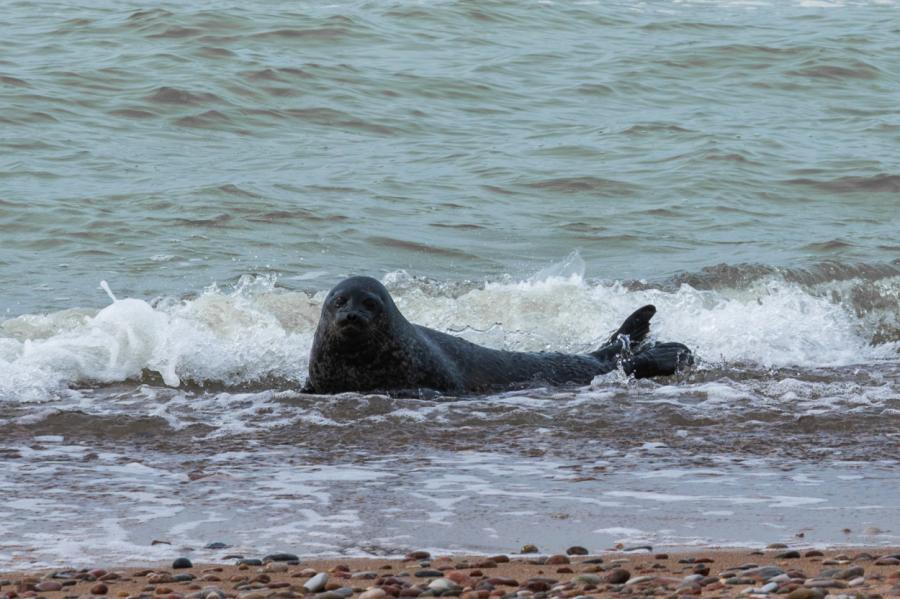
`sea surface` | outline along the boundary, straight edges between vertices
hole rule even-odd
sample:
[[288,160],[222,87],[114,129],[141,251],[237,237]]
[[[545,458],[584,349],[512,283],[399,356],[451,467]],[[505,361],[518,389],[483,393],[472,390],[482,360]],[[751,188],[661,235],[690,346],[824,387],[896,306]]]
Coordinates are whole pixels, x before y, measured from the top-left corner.
[[[577,543],[593,550],[644,544],[673,550],[699,545],[900,545],[900,8],[895,2],[808,0],[536,2],[528,1],[144,2],[5,1],[0,34],[0,570],[67,564],[128,564],[286,550],[304,555],[394,555],[413,549],[473,553],[515,552],[525,542],[554,553]],[[595,348],[638,306],[655,303],[654,336],[688,344],[700,359],[691,371],[667,379],[634,381],[615,371],[583,387],[542,388],[486,396],[419,399],[353,394],[325,397],[300,394],[321,302],[331,286],[352,273],[380,277],[410,320],[496,348],[579,352]]]

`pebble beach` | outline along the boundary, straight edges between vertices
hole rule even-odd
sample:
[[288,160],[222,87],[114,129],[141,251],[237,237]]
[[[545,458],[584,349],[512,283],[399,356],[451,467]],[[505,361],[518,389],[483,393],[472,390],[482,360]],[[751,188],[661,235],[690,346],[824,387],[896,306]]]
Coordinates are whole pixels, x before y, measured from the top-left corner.
[[[402,558],[383,559],[341,558],[305,560],[286,552],[257,557],[224,554],[222,563],[194,564],[183,556],[164,566],[64,569],[0,574],[0,599],[34,598],[57,599],[112,597],[123,599],[387,599],[402,597],[459,597],[463,599],[586,599],[590,597],[740,597],[761,598],[778,595],[791,599],[871,599],[900,596],[900,548],[871,550],[833,550],[795,549],[777,543],[764,551],[708,549],[674,553],[657,553],[649,545],[590,555],[585,547],[572,546],[564,554],[544,555],[520,554],[487,556],[432,555],[426,551],[412,551]],[[537,551],[537,546],[525,545],[521,552]]]

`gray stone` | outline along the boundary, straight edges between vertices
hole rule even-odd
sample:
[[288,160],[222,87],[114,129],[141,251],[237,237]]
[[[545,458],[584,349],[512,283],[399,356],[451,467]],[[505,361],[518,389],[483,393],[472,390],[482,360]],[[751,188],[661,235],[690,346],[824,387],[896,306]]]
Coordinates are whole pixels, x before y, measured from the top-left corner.
[[257,566],[262,566],[262,560],[255,558],[243,558],[238,561],[238,565]]
[[840,580],[848,580],[862,576],[865,574],[865,568],[858,566],[854,567],[851,567],[840,571],[834,574],[833,578]]
[[297,555],[289,553],[276,553],[265,556],[263,559],[264,562],[268,561],[281,562],[295,561],[299,561],[299,557]]
[[454,590],[458,591],[462,588],[453,581],[446,578],[437,578],[429,583],[428,587],[432,590],[443,593],[450,590]]
[[323,590],[328,581],[328,574],[324,572],[320,572],[305,582],[303,586],[307,591],[315,593],[319,592]]
[[225,543],[221,542],[211,542],[204,546],[205,549],[215,550],[229,548],[230,546]]
[[593,574],[581,574],[573,578],[573,580],[576,584],[591,585],[596,585],[600,584],[602,580],[600,576]]
[[743,575],[747,576],[758,577],[764,580],[768,581],[775,577],[785,574],[784,570],[775,566],[762,566],[743,571]]
[[846,588],[847,583],[843,581],[832,579],[809,579],[805,581],[804,586],[808,588]]
[[794,550],[789,550],[776,554],[775,558],[782,559],[796,559],[801,557],[800,551]]

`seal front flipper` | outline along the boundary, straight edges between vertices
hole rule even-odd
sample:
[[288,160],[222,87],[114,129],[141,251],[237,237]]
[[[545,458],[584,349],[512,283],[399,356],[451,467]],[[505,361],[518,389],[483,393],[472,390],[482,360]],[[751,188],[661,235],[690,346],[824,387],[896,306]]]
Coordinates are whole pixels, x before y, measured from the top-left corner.
[[626,374],[634,374],[635,378],[645,378],[657,376],[666,376],[674,374],[683,368],[693,363],[693,355],[689,348],[681,343],[671,342],[654,345],[637,354],[622,360],[622,367]]

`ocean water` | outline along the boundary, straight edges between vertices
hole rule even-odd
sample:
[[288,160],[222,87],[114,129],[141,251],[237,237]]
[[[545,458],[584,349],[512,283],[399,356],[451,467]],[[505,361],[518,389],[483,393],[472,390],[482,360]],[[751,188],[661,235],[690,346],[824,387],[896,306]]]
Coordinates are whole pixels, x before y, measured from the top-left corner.
[[[305,554],[399,554],[413,548],[475,553],[512,552],[527,541],[550,553],[576,543],[597,550],[623,544],[757,546],[775,541],[814,545],[900,545],[900,9],[894,2],[791,1],[637,2],[284,2],[138,3],[97,1],[5,4],[0,54],[0,570],[62,564],[128,563],[284,550]],[[407,399],[375,395],[308,396],[300,393],[321,301],[333,283],[356,273],[383,279],[408,319],[496,348],[579,352],[595,348],[635,307],[655,303],[654,336],[688,344],[700,359],[691,371],[669,379],[634,381],[614,372],[579,388],[543,388],[478,397]]]

